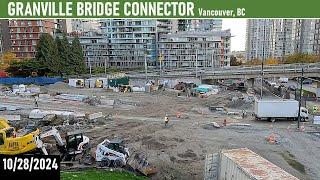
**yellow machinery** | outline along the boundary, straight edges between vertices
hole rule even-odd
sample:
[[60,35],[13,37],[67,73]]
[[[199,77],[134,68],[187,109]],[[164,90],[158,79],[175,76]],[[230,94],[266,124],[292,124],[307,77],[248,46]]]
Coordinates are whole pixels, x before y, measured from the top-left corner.
[[10,127],[7,120],[3,119],[0,118],[0,129],[2,129]]
[[39,136],[40,132],[38,128],[34,131],[29,133],[22,136],[16,136],[16,133],[13,127],[10,127],[6,120],[2,119],[0,119],[0,154],[7,155],[14,155],[26,153],[37,149],[37,143],[36,141]]
[[15,129],[9,125],[7,120],[3,119],[0,119],[0,154],[5,155],[15,155],[27,153],[33,153],[34,151],[38,151],[44,155],[48,155],[46,148],[46,146],[42,140],[43,139],[52,135],[56,141],[59,150],[62,156],[68,159],[73,158],[77,155],[81,154],[85,151],[89,144],[89,137],[84,136],[80,133],[68,134],[66,138],[66,144],[62,139],[57,129],[53,128],[48,131],[40,133],[40,129],[31,129],[31,131],[24,131],[22,136],[16,136],[21,132],[16,133]]

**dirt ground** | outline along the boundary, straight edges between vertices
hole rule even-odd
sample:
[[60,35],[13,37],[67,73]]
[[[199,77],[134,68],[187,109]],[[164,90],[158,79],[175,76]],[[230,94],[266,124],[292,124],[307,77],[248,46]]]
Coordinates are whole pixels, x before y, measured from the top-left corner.
[[[149,162],[157,168],[159,172],[150,179],[203,179],[205,158],[207,154],[216,153],[223,149],[246,147],[252,150],[288,172],[301,179],[320,179],[320,152],[320,131],[309,123],[305,123],[306,130],[302,132],[296,130],[296,122],[290,121],[277,121],[273,123],[266,121],[256,121],[252,115],[252,103],[240,101],[231,101],[233,97],[245,95],[245,93],[236,92],[224,90],[215,95],[202,99],[195,97],[188,98],[184,97],[177,97],[177,93],[171,90],[149,93],[111,93],[101,89],[82,89],[70,88],[63,84],[59,83],[54,85],[43,87],[42,91],[52,93],[56,92],[78,94],[101,97],[115,100],[115,107],[107,107],[91,106],[82,102],[39,101],[40,109],[69,110],[86,113],[91,112],[103,112],[107,117],[99,122],[94,122],[89,125],[60,127],[62,131],[69,131],[75,129],[82,129],[85,135],[89,137],[93,147],[107,138],[122,138],[131,153],[142,153],[147,155]],[[10,98],[2,99],[3,103],[20,105],[29,108],[33,108],[33,99],[23,98]],[[220,111],[210,111],[208,106],[217,106],[226,107],[229,112],[237,112],[241,114],[242,110],[246,110],[247,116],[243,118],[239,115],[228,115]],[[265,138],[274,132],[279,138],[279,144],[267,144]],[[226,127],[216,128],[209,124],[214,121],[222,126],[225,119],[227,123]],[[166,114],[170,117],[169,126],[165,127],[163,119]],[[247,123],[251,126],[243,126],[229,125],[233,123]],[[181,118],[176,117],[177,112],[181,112]]]

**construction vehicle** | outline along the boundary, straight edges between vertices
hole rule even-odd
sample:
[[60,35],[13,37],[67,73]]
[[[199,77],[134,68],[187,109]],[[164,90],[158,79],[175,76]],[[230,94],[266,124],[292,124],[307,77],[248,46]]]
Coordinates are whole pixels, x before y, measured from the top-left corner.
[[89,141],[88,137],[82,135],[81,133],[67,134],[66,143],[64,143],[57,129],[53,127],[52,129],[43,133],[40,133],[40,129],[30,126],[18,132],[16,132],[14,128],[9,125],[7,120],[0,119],[0,154],[7,155],[16,155],[28,153],[29,154],[39,153],[43,154],[48,155],[46,148],[48,144],[43,142],[43,139],[50,136],[53,136],[57,144],[57,147],[60,153],[62,158],[68,160],[72,159],[75,156],[84,152],[85,148],[88,148]]
[[44,154],[47,155],[48,153],[46,150],[46,144],[43,143],[43,139],[48,137],[53,136],[56,142],[56,146],[61,155],[61,159],[66,161],[75,160],[75,157],[80,154],[84,154],[82,153],[89,148],[89,138],[85,136],[84,137],[82,133],[73,132],[75,133],[67,133],[66,139],[66,143],[63,141],[57,129],[53,127],[50,130],[40,134],[40,138],[37,142],[37,147],[41,149]]
[[107,166],[122,167],[126,165],[128,160],[129,154],[128,148],[125,148],[122,140],[117,139],[111,140],[105,139],[104,141],[97,146],[94,157],[97,162],[98,162],[100,166]]
[[[283,100],[274,99],[270,100],[259,100],[255,101],[254,108],[254,113],[255,117],[257,120],[266,119],[270,121],[274,121],[277,119],[298,120],[299,110],[299,102],[295,100]],[[307,121],[309,115],[308,111],[305,107],[301,107],[300,110],[301,121]]]
[[136,154],[133,156],[131,156],[128,149],[124,146],[124,142],[122,140],[118,139],[110,140],[106,139],[101,143],[99,144],[92,155],[92,158],[93,156],[95,160],[100,166],[104,166],[111,167],[109,166],[118,167],[129,166],[131,169],[144,175],[147,176],[154,174],[157,172],[156,168],[150,165],[145,155]]
[[0,119],[0,154],[7,155],[14,155],[23,154],[29,152],[36,151],[37,149],[37,144],[36,142],[38,141],[40,132],[39,129],[37,129],[29,133],[20,135],[17,136],[17,134],[14,128],[9,125],[6,120],[2,119]]

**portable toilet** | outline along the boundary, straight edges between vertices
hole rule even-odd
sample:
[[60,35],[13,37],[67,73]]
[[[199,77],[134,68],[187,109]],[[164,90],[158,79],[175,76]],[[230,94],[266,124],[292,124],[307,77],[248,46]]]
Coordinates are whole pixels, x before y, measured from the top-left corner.
[[91,79],[86,79],[85,82],[85,87],[88,88],[94,88],[95,86],[95,79],[89,78]]
[[108,78],[98,78],[98,79],[100,82],[102,86],[102,88],[108,88]]
[[19,87],[19,92],[25,92],[26,90],[26,86],[24,84],[20,84]]

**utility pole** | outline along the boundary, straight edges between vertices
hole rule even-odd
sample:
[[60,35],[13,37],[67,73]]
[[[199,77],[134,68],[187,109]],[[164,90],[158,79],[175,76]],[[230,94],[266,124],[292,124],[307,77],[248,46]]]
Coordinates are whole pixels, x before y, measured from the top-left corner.
[[92,77],[92,71],[91,58],[89,61],[89,67],[90,77]]
[[163,55],[161,52],[159,56],[160,68],[160,72],[159,75],[161,79],[162,69],[162,63],[164,59]]
[[196,79],[198,76],[198,49],[196,49],[196,57],[195,55],[196,61]]
[[211,62],[212,72],[213,74],[214,68],[214,56],[212,52],[211,57]]
[[260,91],[261,95],[260,93],[260,98],[262,101],[263,91],[263,72],[264,64],[262,59],[261,68],[261,93]]
[[301,114],[300,110],[301,112],[302,99],[302,95],[303,83],[304,69],[302,68],[300,81],[300,85],[299,100],[299,104],[298,117],[298,121],[297,126],[298,124],[298,129],[300,129]]
[[147,72],[147,56],[146,51],[144,56],[146,57],[144,57],[145,71],[145,75],[146,81],[148,79]]
[[107,73],[106,60],[106,58],[104,58],[104,59],[104,66],[105,76]]

